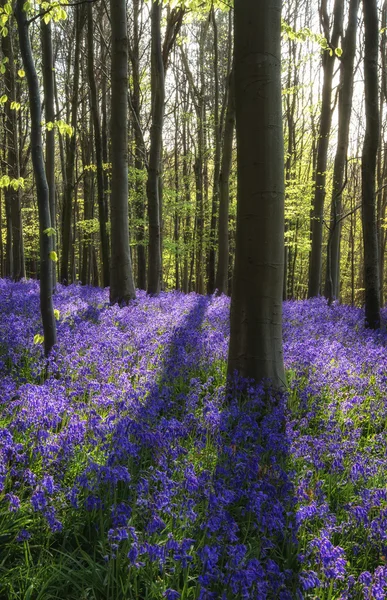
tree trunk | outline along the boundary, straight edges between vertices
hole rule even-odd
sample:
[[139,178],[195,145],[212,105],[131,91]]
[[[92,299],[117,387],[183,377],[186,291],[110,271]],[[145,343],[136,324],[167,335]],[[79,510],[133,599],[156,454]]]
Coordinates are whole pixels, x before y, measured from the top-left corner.
[[356,50],[357,26],[358,13],[360,0],[350,0],[348,23],[345,37],[343,41],[343,54],[341,60],[340,76],[338,142],[334,167],[330,228],[328,246],[327,270],[325,288],[325,295],[330,301],[338,297],[339,291],[340,269],[340,249],[342,201],[342,195],[345,184],[345,176],[348,147],[354,83],[354,66]]
[[92,4],[88,3],[87,7],[88,35],[87,33],[88,55],[88,73],[90,89],[90,94],[91,110],[93,118],[95,147],[97,174],[97,194],[99,214],[100,236],[102,260],[102,279],[104,288],[109,286],[110,273],[109,270],[109,243],[107,231],[108,213],[105,203],[104,182],[101,127],[99,107],[94,68],[94,29]]
[[161,151],[164,116],[165,85],[161,38],[161,20],[162,4],[156,0],[152,3],[151,14],[151,33],[152,37],[151,60],[152,120],[150,139],[150,147],[147,188],[149,227],[148,285],[147,290],[149,294],[157,295],[160,291],[161,281],[161,246],[160,242],[161,236],[159,185]]
[[218,30],[215,10],[212,6],[211,17],[213,26],[214,40],[214,135],[214,161],[213,190],[212,207],[210,229],[208,263],[208,271],[207,294],[213,294],[215,290],[216,252],[216,244],[217,216],[219,203],[220,187],[221,149],[221,132],[220,109],[219,74],[219,63]]
[[[11,108],[11,102],[16,100],[16,92],[15,77],[16,79],[12,34],[12,20],[9,24],[8,35],[1,39],[3,55],[8,58],[8,63],[4,65],[6,69],[4,75],[4,87],[8,100],[4,105],[7,157],[7,167],[6,171],[11,180],[20,178],[17,112]],[[23,242],[21,203],[21,190],[10,187],[5,192],[7,215],[7,246],[9,254],[8,267],[8,273],[14,281],[19,281],[25,274]],[[4,7],[6,3],[5,0],[1,0],[0,5]]]
[[282,389],[285,384],[282,344],[282,308],[284,241],[284,161],[281,82],[281,0],[235,0],[235,83],[238,166],[238,203],[235,264],[232,295],[230,344],[228,362],[228,373],[231,377],[236,370],[240,375],[257,381],[268,380],[276,389]]
[[111,137],[112,159],[111,206],[111,272],[110,299],[111,303],[128,304],[131,299],[135,298],[135,289],[133,280],[129,240],[128,203],[128,113],[127,95],[128,75],[128,49],[126,0],[111,0],[112,53],[111,74],[112,85],[111,106]]
[[366,130],[362,156],[362,215],[364,258],[365,288],[365,315],[367,327],[375,329],[380,327],[380,312],[378,246],[376,219],[376,201],[375,188],[376,168],[380,126],[378,98],[378,48],[379,32],[377,0],[363,0],[365,36],[364,68],[365,86],[366,121]]
[[231,72],[229,80],[228,103],[226,116],[220,176],[220,193],[219,210],[218,233],[218,242],[219,246],[217,271],[216,280],[216,288],[219,294],[227,294],[228,288],[229,252],[229,209],[230,197],[229,183],[232,164],[232,157],[235,121],[235,75],[234,68]]
[[27,17],[24,7],[24,0],[17,0],[15,12],[18,26],[20,50],[27,79],[29,95],[29,103],[31,122],[31,153],[36,184],[37,199],[39,216],[40,246],[40,304],[44,335],[44,344],[45,354],[47,357],[56,342],[56,326],[53,308],[52,295],[52,236],[47,232],[51,227],[49,192],[45,171],[42,144],[41,105],[39,83],[33,58],[29,35]]
[[75,40],[74,63],[73,88],[71,103],[71,124],[73,132],[67,146],[66,167],[66,176],[64,184],[64,188],[62,214],[62,233],[61,237],[62,247],[60,266],[60,282],[66,284],[69,282],[69,267],[71,236],[72,205],[75,183],[75,163],[76,153],[77,123],[79,88],[80,60],[80,53],[81,37],[83,26],[83,7],[77,7],[75,10]]
[[133,43],[130,49],[130,55],[133,85],[131,93],[131,108],[133,115],[133,123],[135,143],[135,167],[136,171],[135,188],[135,215],[136,221],[137,283],[138,289],[146,290],[146,258],[145,235],[145,203],[144,198],[145,192],[144,185],[141,173],[144,168],[144,164],[146,153],[141,127],[141,114],[140,107],[141,99],[140,76],[140,42],[139,29],[140,7],[140,0],[133,0]]
[[[55,100],[54,89],[54,67],[52,41],[51,20],[46,25],[42,18],[41,25],[42,51],[44,96],[45,117],[46,124],[55,122],[55,111],[54,104]],[[55,178],[55,130],[53,126],[46,128],[46,173],[49,190],[50,218],[51,218],[52,228],[56,230],[56,201]],[[53,289],[55,289],[56,283],[56,263],[53,261],[52,268]],[[53,250],[56,251],[56,232],[52,237],[52,242]]]
[[331,38],[329,41],[329,17],[327,11],[326,0],[323,0],[320,12],[325,36],[332,51],[323,50],[323,61],[324,79],[322,97],[321,116],[320,125],[315,183],[315,192],[311,227],[312,239],[308,293],[309,297],[319,296],[320,290],[322,262],[323,216],[326,188],[326,177],[329,142],[332,120],[331,98],[332,94],[333,73],[336,56],[335,52],[342,34],[344,7],[344,0],[335,0],[333,29]]

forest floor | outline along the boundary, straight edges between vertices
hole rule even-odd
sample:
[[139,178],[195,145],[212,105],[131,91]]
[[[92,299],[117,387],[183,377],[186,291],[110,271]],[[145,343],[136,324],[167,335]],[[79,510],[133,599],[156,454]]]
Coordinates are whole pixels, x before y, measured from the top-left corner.
[[0,280],[0,598],[13,600],[236,599],[387,599],[387,333],[364,330],[362,310],[341,306],[328,307],[324,299],[284,304],[284,350],[290,391],[282,397],[268,396],[262,388],[240,381],[227,393],[224,387],[229,325],[229,299],[167,292],[154,299],[142,294],[126,309],[108,306],[108,292],[79,286],[60,287],[54,299],[58,320],[58,344],[47,365],[41,355],[38,286],[33,281],[14,284]]

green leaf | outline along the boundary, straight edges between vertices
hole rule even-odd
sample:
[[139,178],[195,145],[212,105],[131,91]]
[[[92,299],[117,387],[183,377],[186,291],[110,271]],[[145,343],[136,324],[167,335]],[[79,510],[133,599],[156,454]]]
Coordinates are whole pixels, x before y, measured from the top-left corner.
[[50,227],[43,231],[43,234],[47,235],[49,237],[56,235],[56,230],[54,228]]
[[49,255],[50,259],[54,262],[58,262],[58,257],[56,252],[55,251],[51,251]]

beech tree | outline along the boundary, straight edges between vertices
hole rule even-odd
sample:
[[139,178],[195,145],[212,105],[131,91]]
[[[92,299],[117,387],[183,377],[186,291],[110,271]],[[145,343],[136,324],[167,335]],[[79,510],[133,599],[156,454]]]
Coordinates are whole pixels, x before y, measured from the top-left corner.
[[317,153],[315,180],[315,191],[311,227],[311,240],[312,244],[310,257],[308,297],[318,296],[320,292],[322,261],[323,215],[326,190],[326,177],[329,141],[332,123],[332,97],[333,75],[336,53],[342,33],[344,9],[344,0],[335,0],[333,14],[332,32],[330,32],[331,20],[328,11],[327,0],[322,0],[320,8],[320,18],[328,48],[322,50],[323,54],[322,59],[324,78],[322,95],[321,113]]
[[281,75],[281,0],[235,0],[235,89],[236,111],[238,199],[235,266],[231,310],[231,332],[227,372],[231,375],[237,370],[240,375],[258,380],[268,379],[275,388],[283,388],[285,381],[282,348],[282,308],[284,241],[284,154],[282,120]]
[[29,26],[26,13],[24,9],[24,0],[17,0],[15,11],[18,29],[20,49],[28,85],[30,118],[31,116],[31,153],[35,179],[39,217],[40,259],[40,305],[43,327],[45,353],[47,357],[56,342],[56,327],[52,297],[52,261],[57,259],[52,249],[53,230],[51,220],[49,197],[49,191],[44,164],[42,141],[41,104],[39,82],[35,67],[29,35]]
[[[56,199],[55,176],[55,130],[54,128],[55,116],[54,77],[54,66],[52,42],[52,33],[51,20],[46,24],[42,18],[41,25],[42,61],[44,96],[45,120],[48,125],[46,133],[46,173],[49,190],[49,195],[50,215],[52,228],[56,230]],[[56,263],[53,261],[52,270],[53,288],[55,288],[56,280]],[[56,251],[56,231],[52,238],[52,245],[53,251]]]
[[128,115],[127,92],[128,70],[128,50],[127,27],[126,0],[111,0],[112,56],[111,70],[112,90],[111,109],[112,174],[111,189],[111,258],[110,299],[111,303],[126,304],[135,297],[135,291],[133,279],[129,241],[128,202]]
[[365,311],[366,324],[371,328],[380,328],[380,302],[378,252],[378,245],[376,221],[376,170],[380,128],[378,96],[378,51],[379,29],[377,0],[363,0],[365,39],[364,64],[366,116],[366,129],[362,157],[362,217],[364,252]]
[[343,53],[341,58],[338,109],[338,140],[334,166],[331,211],[327,249],[327,262],[325,292],[326,297],[330,300],[338,297],[340,273],[340,240],[343,212],[342,198],[345,185],[345,176],[349,141],[350,123],[352,110],[354,79],[354,65],[355,61],[358,13],[360,0],[350,0],[349,8],[348,23],[345,36],[343,40]]

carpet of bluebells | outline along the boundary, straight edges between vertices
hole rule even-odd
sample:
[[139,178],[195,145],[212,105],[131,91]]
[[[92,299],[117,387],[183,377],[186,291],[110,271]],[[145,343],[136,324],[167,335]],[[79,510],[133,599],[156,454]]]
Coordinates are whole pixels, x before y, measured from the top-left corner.
[[362,310],[341,306],[329,307],[323,299],[284,304],[284,347],[289,389],[281,398],[243,380],[225,388],[225,377],[229,324],[229,299],[167,292],[154,299],[141,292],[128,308],[109,307],[107,291],[78,286],[60,287],[54,298],[58,319],[58,345],[47,363],[41,354],[38,285],[33,282],[11,283],[0,280],[0,598],[34,600],[94,600],[261,599],[380,600],[387,596],[387,333],[364,330]]

